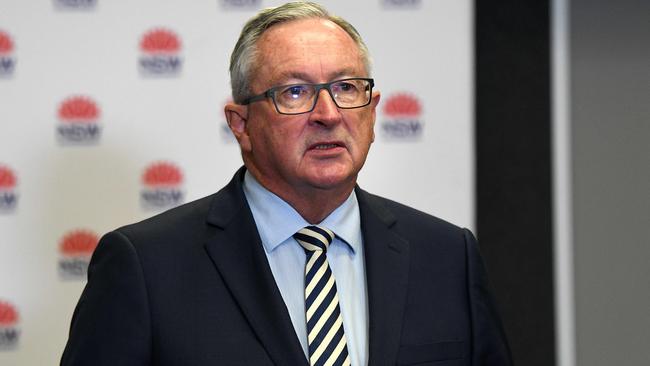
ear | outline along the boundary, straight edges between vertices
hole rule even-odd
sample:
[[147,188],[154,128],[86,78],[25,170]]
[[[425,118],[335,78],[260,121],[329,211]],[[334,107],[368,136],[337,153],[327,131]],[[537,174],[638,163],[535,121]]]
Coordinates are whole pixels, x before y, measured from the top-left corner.
[[371,104],[371,115],[373,127],[372,132],[372,138],[371,142],[374,142],[375,138],[375,133],[374,126],[376,118],[376,109],[379,102],[381,98],[381,94],[380,91],[373,91],[372,99]]
[[233,134],[236,138],[243,152],[244,151],[250,151],[251,149],[250,139],[246,128],[248,112],[248,106],[231,103],[227,103],[224,108],[224,111],[227,122]]

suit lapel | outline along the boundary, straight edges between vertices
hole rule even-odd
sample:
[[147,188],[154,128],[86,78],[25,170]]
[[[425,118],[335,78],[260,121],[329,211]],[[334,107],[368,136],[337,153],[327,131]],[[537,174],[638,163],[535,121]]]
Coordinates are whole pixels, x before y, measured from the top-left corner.
[[393,365],[396,361],[398,351],[408,284],[409,262],[409,243],[390,228],[397,221],[390,211],[376,198],[357,187],[356,191],[359,203],[361,215],[361,226],[364,239],[364,248],[366,264],[366,273],[368,292],[369,314],[369,365]]
[[245,199],[241,186],[244,172],[242,168],[227,186],[215,196],[207,222],[222,229],[205,244],[206,250],[257,336],[271,358],[276,365],[308,365],[307,361],[292,324],[285,304],[278,289],[264,253],[257,229]]

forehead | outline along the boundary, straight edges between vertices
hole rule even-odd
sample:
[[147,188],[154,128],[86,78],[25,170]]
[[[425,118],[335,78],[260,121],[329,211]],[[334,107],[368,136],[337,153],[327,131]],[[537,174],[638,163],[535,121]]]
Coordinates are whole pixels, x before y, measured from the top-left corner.
[[261,36],[257,43],[258,53],[256,78],[258,82],[265,84],[271,84],[284,81],[286,79],[300,79],[311,82],[318,82],[327,81],[340,76],[366,76],[366,71],[357,45],[348,33],[344,31],[341,27],[329,20],[317,18],[310,18],[278,24],[271,27]]

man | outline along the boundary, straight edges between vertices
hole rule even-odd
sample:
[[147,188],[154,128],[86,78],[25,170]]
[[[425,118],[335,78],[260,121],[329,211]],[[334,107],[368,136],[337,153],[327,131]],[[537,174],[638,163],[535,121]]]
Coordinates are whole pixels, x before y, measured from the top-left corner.
[[369,75],[368,51],[353,26],[314,3],[291,3],[261,12],[245,26],[231,58],[231,78],[234,102],[224,107],[227,120],[240,145],[245,167],[218,193],[110,233],[102,239],[91,261],[88,284],[73,315],[70,337],[62,359],[62,365],[351,365],[510,365],[507,345],[487,289],[486,277],[471,233],[418,211],[368,193],[356,186],[357,176],[364,163],[374,136],[375,109],[381,97]]

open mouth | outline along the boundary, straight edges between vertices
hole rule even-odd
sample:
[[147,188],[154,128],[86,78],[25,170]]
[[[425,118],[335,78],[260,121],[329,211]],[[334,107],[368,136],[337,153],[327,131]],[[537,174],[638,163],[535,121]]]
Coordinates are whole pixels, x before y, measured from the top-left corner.
[[313,144],[309,147],[309,150],[317,150],[321,151],[323,150],[327,150],[345,147],[345,144],[340,141],[324,141],[320,142],[317,142]]
[[336,147],[340,147],[341,145],[334,143],[328,143],[324,144],[318,144],[314,146],[312,146],[312,149],[318,150],[322,150],[331,149]]

